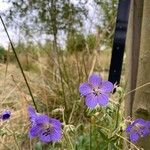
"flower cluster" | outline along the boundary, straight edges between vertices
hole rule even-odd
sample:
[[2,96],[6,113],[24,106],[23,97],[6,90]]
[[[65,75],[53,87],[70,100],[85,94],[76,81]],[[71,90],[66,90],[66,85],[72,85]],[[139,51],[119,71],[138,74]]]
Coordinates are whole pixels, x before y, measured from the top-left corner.
[[129,137],[132,142],[136,142],[140,137],[148,136],[146,135],[150,134],[150,121],[146,121],[140,118],[137,119],[130,124],[126,129],[126,131],[129,135]]
[[62,135],[61,126],[61,122],[59,120],[52,118],[50,118],[46,115],[41,114],[37,113],[36,112],[30,105],[28,109],[28,110],[31,123],[31,127],[29,131],[29,136],[30,138],[39,137],[40,140],[44,142],[52,142],[60,140],[60,139]]
[[9,119],[11,115],[11,112],[8,110],[4,111],[0,114],[0,119],[2,119],[4,121]]
[[95,108],[97,104],[102,105],[100,106],[105,106],[107,105],[109,100],[109,96],[110,92],[112,92],[114,88],[113,84],[111,82],[107,81],[103,81],[101,77],[95,74],[94,74],[89,77],[88,82],[82,83],[79,88],[79,90],[81,94],[81,95],[85,96],[85,104],[90,108]]

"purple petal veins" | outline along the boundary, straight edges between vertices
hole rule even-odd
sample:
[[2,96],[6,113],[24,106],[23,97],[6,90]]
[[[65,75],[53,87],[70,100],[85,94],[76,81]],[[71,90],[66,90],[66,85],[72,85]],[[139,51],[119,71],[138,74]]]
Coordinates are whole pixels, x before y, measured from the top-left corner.
[[104,94],[100,94],[97,98],[98,104],[102,106],[106,106],[108,102],[109,98],[108,95]]
[[88,94],[92,92],[92,88],[89,83],[84,83],[80,85],[79,90],[82,95],[86,96]]
[[90,95],[87,95],[85,101],[86,105],[90,108],[95,108],[97,104],[97,97],[92,94],[88,94]]
[[105,106],[108,104],[109,96],[110,92],[112,92],[114,88],[113,84],[111,82],[107,81],[103,81],[101,77],[102,76],[99,76],[95,74],[94,74],[90,76],[88,82],[82,83],[79,88],[79,92],[85,97],[85,103],[88,107],[93,109],[94,108],[98,105]]
[[107,93],[108,91],[108,93],[113,91],[114,87],[112,83],[108,81],[103,81],[102,83],[102,87],[101,88],[102,92]]
[[[60,140],[62,135],[62,131],[61,126],[62,126],[60,121],[56,119],[52,118],[50,118],[46,115],[39,114],[32,110],[35,110],[30,106],[28,110],[30,118],[31,124],[32,122],[31,127],[29,131],[29,136],[30,138],[39,137],[39,139],[43,142],[51,142]],[[33,122],[34,120],[34,124]]]
[[94,74],[90,76],[88,81],[93,87],[97,87],[101,85],[102,83],[102,78],[99,76],[95,74]]

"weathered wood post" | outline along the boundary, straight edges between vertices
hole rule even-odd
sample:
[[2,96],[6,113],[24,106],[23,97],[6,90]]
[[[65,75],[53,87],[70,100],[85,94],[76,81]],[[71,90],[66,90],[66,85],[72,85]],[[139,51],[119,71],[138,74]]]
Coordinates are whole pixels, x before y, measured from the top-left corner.
[[[145,86],[136,91],[133,106],[133,117],[136,118],[143,118],[147,120],[150,120],[150,84],[147,84],[148,83],[150,82],[150,0],[144,0],[143,11],[142,27],[141,32],[141,41],[140,48],[139,63],[137,79],[137,86],[140,86],[146,84],[148,85]],[[138,143],[138,145],[142,147],[145,150],[150,150],[150,137],[146,136],[146,137],[140,139]]]
[[[129,20],[127,36],[126,47],[126,52],[127,56],[126,63],[126,70],[127,88],[127,92],[128,92],[136,88],[137,76],[138,69],[139,53],[140,49],[141,33],[142,20],[143,10],[143,0],[132,0],[131,3]],[[126,118],[128,116],[132,117],[132,109],[134,98],[135,92],[131,92],[126,98],[125,103],[125,114]]]
[[[143,0],[132,0],[131,3],[130,11],[128,28],[126,46],[126,55],[127,53],[126,61],[126,65],[125,70],[126,68],[125,74],[127,82],[126,92],[128,92],[134,90],[136,87],[137,78],[138,68],[139,54],[140,50],[141,32],[142,23],[143,9]],[[132,110],[135,94],[135,92],[133,92],[128,95],[127,96],[125,100],[125,118],[129,116],[132,117]],[[128,150],[130,147],[130,145],[126,142],[124,142],[124,150]]]

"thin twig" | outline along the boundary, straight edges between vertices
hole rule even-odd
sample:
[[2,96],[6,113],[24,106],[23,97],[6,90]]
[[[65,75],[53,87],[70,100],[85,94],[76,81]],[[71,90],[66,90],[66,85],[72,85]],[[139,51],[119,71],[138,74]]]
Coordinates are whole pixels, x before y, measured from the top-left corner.
[[120,115],[119,114],[122,100],[122,97],[120,97],[119,100],[119,104],[117,108],[117,112],[116,116],[117,114],[116,121],[115,129],[117,129],[119,122],[119,117]]
[[150,85],[150,82],[148,82],[144,84],[128,92],[124,94],[124,97],[136,91],[137,90],[138,90],[148,85]]
[[121,138],[133,146],[136,150],[140,150],[137,146],[125,138],[119,134],[115,133],[115,135]]

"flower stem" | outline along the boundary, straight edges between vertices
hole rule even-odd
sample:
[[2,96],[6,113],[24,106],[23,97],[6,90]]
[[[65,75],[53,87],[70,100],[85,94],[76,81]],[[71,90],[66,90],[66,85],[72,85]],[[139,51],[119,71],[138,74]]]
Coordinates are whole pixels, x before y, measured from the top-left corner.
[[117,129],[119,121],[119,115],[120,117],[119,113],[121,105],[122,100],[122,96],[121,98],[120,96],[118,105],[117,109],[117,113],[116,122],[115,129]]

